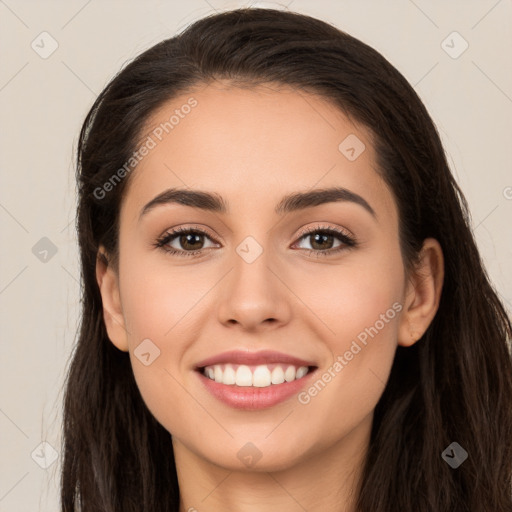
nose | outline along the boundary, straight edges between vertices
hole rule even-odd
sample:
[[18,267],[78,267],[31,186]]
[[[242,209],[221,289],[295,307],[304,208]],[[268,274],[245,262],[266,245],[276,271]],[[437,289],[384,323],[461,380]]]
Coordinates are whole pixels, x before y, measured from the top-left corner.
[[291,314],[290,298],[292,295],[286,285],[286,277],[283,270],[272,262],[267,252],[263,251],[254,261],[247,259],[235,252],[232,262],[232,268],[222,281],[218,307],[218,317],[220,322],[227,326],[237,325],[248,331],[280,327],[289,321]]

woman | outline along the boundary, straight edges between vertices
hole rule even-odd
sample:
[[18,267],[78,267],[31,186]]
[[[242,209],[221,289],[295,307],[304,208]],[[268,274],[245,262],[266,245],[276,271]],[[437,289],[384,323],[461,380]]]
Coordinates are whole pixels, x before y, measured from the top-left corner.
[[484,270],[468,222],[467,205],[449,169],[437,131],[423,104],[406,80],[375,50],[324,22],[295,13],[261,9],[241,9],[203,18],[178,35],[147,50],[117,75],[96,100],[83,125],[78,148],[78,222],[83,284],[81,331],[68,378],[64,412],[63,511],[270,511],[512,511],[512,365],[508,346],[512,325]]

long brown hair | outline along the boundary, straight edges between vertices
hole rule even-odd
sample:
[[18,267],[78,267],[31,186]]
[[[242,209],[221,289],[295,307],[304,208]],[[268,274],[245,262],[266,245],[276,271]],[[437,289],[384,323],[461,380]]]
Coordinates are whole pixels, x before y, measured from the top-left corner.
[[[469,225],[467,204],[450,171],[437,130],[419,97],[401,74],[378,52],[355,38],[322,21],[297,13],[265,9],[239,9],[202,18],[177,36],[160,42],[129,63],[101,92],[84,121],[77,150],[78,211],[77,226],[81,259],[82,307],[80,330],[66,382],[61,493],[62,511],[108,512],[179,511],[179,489],[170,435],[146,408],[135,382],[128,354],[115,348],[107,337],[95,269],[98,248],[102,243],[116,264],[120,204],[129,174],[106,194],[96,192],[130,158],[137,146],[145,121],[161,104],[198,85],[220,77],[242,86],[276,83],[294,87],[297,91],[317,93],[373,133],[378,169],[393,192],[400,213],[399,236],[406,269],[412,268],[425,237],[438,239],[444,252],[445,278],[438,312],[422,339],[410,348],[398,347],[388,383],[375,410],[371,439],[358,499],[359,512],[401,512],[512,511],[512,365],[509,344],[512,334],[512,324],[484,269]],[[468,452],[468,458],[455,470],[440,455],[454,440]]]

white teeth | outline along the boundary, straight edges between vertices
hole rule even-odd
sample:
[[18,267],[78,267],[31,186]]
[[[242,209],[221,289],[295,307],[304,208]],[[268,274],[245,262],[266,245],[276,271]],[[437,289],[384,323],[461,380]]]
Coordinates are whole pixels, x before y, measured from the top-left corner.
[[271,382],[271,375],[270,371],[266,365],[261,365],[256,367],[253,374],[253,386],[258,387],[265,387],[270,386]]
[[[244,365],[240,365],[236,372],[236,386],[252,386],[252,373],[249,367]],[[216,365],[219,369],[221,367]]]
[[296,372],[296,379],[299,379],[306,375],[308,371],[308,368],[306,367],[299,367]]
[[236,375],[234,370],[232,366],[230,365],[226,365],[226,366],[223,373],[223,377],[222,381],[224,384],[233,385],[236,383]]
[[295,380],[296,372],[295,367],[293,366],[288,366],[288,367],[285,372],[285,380],[288,382]]
[[285,377],[284,372],[281,366],[276,366],[272,372],[271,379],[272,384],[280,384],[284,382],[285,381]]
[[252,370],[248,365],[235,365],[228,364],[224,365],[215,365],[204,368],[203,374],[210,379],[226,385],[235,385],[243,387],[267,387],[271,385],[276,385],[302,378],[309,372],[309,368],[305,366],[297,368],[292,365],[276,365],[272,371],[265,365],[258,365]]

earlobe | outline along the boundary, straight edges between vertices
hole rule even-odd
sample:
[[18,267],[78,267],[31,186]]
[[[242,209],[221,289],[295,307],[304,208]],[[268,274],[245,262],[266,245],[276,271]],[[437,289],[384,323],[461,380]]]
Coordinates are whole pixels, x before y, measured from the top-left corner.
[[420,256],[419,261],[410,278],[407,287],[404,311],[401,320],[398,336],[398,344],[402,346],[411,346],[422,337],[434,318],[439,306],[444,278],[444,261],[442,249],[438,241],[432,238],[428,238],[424,241]]
[[128,351],[128,339],[121,305],[118,278],[118,275],[109,263],[104,248],[100,246],[96,261],[96,278],[102,299],[103,309],[103,316],[108,336],[112,343],[120,350],[126,352]]

